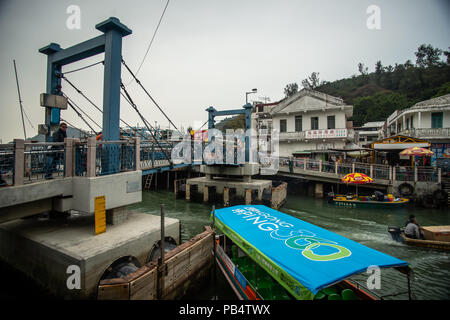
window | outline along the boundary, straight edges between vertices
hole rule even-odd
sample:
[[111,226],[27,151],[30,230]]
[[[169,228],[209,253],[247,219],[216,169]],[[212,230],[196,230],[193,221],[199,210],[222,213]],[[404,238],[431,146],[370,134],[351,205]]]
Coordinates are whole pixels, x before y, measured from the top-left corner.
[[302,116],[295,116],[295,131],[297,132],[301,132],[302,130]]
[[263,112],[264,110],[264,106],[258,106],[258,112]]
[[442,128],[443,126],[443,112],[438,112],[436,113],[432,113],[432,119],[431,128]]
[[280,132],[287,132],[287,120],[285,119],[280,119]]
[[335,129],[335,117],[334,115],[332,116],[328,116],[327,119],[327,128],[330,129]]
[[318,130],[319,128],[319,118],[317,117],[311,117],[311,130]]

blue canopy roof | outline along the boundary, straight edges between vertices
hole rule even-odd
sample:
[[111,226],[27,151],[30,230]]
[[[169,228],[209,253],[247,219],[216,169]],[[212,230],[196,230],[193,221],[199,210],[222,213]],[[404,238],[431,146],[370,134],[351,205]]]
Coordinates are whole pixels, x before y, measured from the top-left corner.
[[241,206],[232,207],[215,210],[215,220],[219,220],[218,227],[222,223],[253,248],[260,252],[274,264],[286,272],[312,293],[315,294],[321,289],[344,279],[352,275],[364,272],[371,266],[384,267],[391,267],[408,266],[406,262],[365,246],[332,232],[262,205]]

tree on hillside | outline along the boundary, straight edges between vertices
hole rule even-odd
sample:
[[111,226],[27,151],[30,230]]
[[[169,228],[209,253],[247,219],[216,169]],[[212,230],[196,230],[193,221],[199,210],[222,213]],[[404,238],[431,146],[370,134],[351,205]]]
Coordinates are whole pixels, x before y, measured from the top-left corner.
[[362,75],[364,76],[368,74],[368,67],[364,67],[366,66],[364,64],[360,62],[359,64],[358,62],[358,70],[361,74]]
[[447,57],[447,62],[446,60],[447,65],[450,65],[450,48],[449,46],[449,51],[445,51],[443,52],[446,57]]
[[317,72],[312,72],[310,76],[302,81],[302,86],[307,89],[315,89],[320,86],[324,84],[323,80],[321,83],[319,76],[319,73]]
[[434,66],[438,66],[440,63],[440,57],[443,53],[441,49],[437,48],[433,48],[430,44],[428,45],[422,44],[415,53],[416,57],[416,65],[421,68],[425,68]]
[[290,83],[285,86],[284,91],[285,97],[289,97],[293,95],[298,92],[298,84],[296,83]]

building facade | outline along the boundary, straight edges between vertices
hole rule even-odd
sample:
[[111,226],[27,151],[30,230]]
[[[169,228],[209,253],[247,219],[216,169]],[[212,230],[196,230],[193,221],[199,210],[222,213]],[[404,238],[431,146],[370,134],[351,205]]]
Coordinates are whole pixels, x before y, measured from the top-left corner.
[[386,125],[387,135],[392,136],[398,134],[426,140],[431,143],[430,149],[435,153],[431,158],[431,165],[441,167],[450,172],[450,93],[436,98],[420,102],[409,108],[399,111],[394,112],[387,120]]
[[303,154],[309,157],[318,157],[330,149],[337,148],[335,149],[344,148],[346,144],[353,141],[354,137],[354,133],[348,118],[352,116],[353,112],[353,106],[345,105],[342,99],[335,97],[310,89],[303,89],[292,96],[281,101],[275,105],[269,107],[264,120],[275,130],[279,133],[279,152],[281,157],[289,157],[296,154]]

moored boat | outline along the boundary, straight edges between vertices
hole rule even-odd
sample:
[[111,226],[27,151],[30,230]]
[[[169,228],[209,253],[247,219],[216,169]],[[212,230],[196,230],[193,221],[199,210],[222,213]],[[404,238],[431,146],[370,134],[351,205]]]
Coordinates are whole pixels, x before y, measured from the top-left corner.
[[211,216],[215,227],[224,234],[216,236],[215,253],[216,260],[225,277],[240,299],[257,300],[261,299],[336,300],[374,300],[380,297],[347,279],[353,275],[365,272],[374,265],[380,268],[393,268],[407,275],[409,297],[411,297],[409,281],[410,269],[408,263],[360,244],[334,233],[273,209],[261,205],[253,206],[237,206],[214,210]]
[[330,197],[330,202],[338,206],[357,208],[400,208],[405,206],[410,200],[406,198],[402,198],[386,197],[381,201],[368,196],[357,196],[353,195],[349,196],[339,195],[334,195]]

